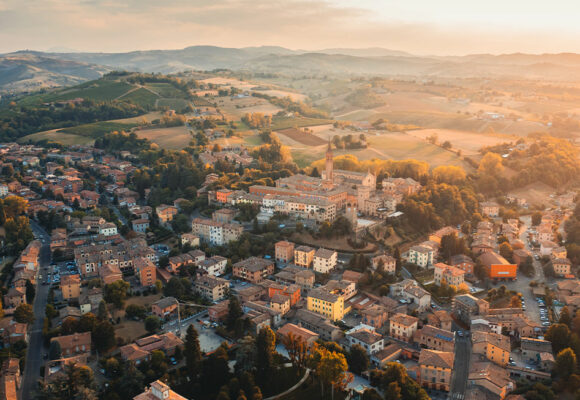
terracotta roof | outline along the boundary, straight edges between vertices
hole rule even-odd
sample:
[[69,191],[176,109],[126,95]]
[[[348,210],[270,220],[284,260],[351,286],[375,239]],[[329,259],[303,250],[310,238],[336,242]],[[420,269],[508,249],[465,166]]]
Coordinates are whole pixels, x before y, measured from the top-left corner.
[[278,329],[277,333],[282,336],[287,336],[290,332],[295,336],[302,338],[306,343],[313,338],[318,338],[319,336],[318,334],[300,326],[291,323],[287,323],[287,324]]
[[418,318],[408,315],[400,313],[398,313],[393,316],[390,319],[391,322],[397,323],[408,327],[418,322]]
[[447,369],[452,369],[454,361],[454,353],[450,352],[437,351],[433,350],[426,349],[422,349],[420,354],[419,361],[419,365],[423,365],[430,366]]

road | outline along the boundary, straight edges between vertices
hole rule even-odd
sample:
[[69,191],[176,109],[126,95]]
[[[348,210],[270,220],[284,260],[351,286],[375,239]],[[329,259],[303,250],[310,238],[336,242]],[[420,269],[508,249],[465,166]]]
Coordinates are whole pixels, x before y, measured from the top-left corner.
[[[40,379],[40,369],[43,364],[43,355],[48,351],[44,346],[42,334],[43,322],[49,289],[50,285],[42,285],[39,279],[37,278],[36,293],[33,310],[34,310],[35,320],[29,332],[29,342],[27,351],[25,367],[22,379],[20,398],[26,400],[33,398],[32,394],[36,387],[38,379]],[[34,233],[37,238],[43,241],[39,259],[39,271],[44,272],[43,268],[49,265],[51,259],[50,244],[50,237],[43,228],[35,222],[31,220],[31,226]]]
[[465,393],[467,386],[472,345],[470,337],[462,337],[456,336],[455,341],[455,357],[454,366],[452,374],[449,398],[453,400],[461,400],[465,398]]

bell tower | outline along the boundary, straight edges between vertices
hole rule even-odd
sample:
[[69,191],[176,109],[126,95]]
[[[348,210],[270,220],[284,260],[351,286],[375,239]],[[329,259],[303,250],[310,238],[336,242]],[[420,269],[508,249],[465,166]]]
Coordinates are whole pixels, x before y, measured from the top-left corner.
[[330,182],[333,182],[333,156],[330,139],[329,137],[328,144],[326,154],[325,175],[325,179]]

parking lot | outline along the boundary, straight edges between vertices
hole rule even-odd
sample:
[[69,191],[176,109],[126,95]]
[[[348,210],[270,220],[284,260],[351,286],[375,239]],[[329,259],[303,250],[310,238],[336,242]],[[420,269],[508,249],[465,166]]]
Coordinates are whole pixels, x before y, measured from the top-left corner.
[[74,261],[65,262],[53,263],[43,269],[39,273],[39,282],[43,285],[53,285],[58,286],[60,283],[61,277],[65,275],[70,275],[79,274],[78,267]]
[[[204,352],[208,353],[215,350],[224,342],[228,342],[226,339],[220,336],[215,332],[215,328],[206,326],[197,320],[208,321],[207,311],[186,321],[182,321],[181,330],[182,339],[184,339],[188,328],[192,324],[199,334],[200,349]],[[164,324],[164,331],[171,331],[178,335],[179,333],[177,319]]]

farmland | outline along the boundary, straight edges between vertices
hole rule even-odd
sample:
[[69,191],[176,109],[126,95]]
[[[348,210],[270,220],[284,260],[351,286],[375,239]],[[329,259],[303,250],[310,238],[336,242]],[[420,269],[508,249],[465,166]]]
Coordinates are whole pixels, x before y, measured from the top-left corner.
[[121,97],[120,99],[131,102],[145,108],[150,109],[154,107],[156,102],[159,98],[159,96],[148,90],[144,88],[137,88],[137,89]]
[[30,142],[34,143],[45,140],[50,141],[56,142],[60,143],[64,145],[89,145],[94,143],[94,139],[90,138],[90,137],[64,133],[56,129],[52,130],[46,131],[28,135],[19,139],[18,143],[26,143]]
[[284,135],[297,142],[304,145],[311,146],[315,146],[322,145],[326,143],[323,139],[315,135],[301,130],[296,128],[290,128],[282,130],[276,132],[279,134]]
[[157,144],[162,148],[166,149],[175,150],[183,149],[188,145],[192,138],[190,134],[185,126],[177,126],[179,127],[165,128],[154,128],[137,130],[136,133],[140,138],[145,138]]
[[98,122],[90,124],[81,125],[74,127],[60,129],[59,132],[89,137],[94,139],[102,136],[107,133],[115,131],[128,131],[137,126],[137,123],[124,123],[108,121]]
[[326,125],[333,122],[331,120],[314,118],[300,117],[274,117],[272,123],[272,130],[281,130],[290,128],[311,127],[311,126]]

